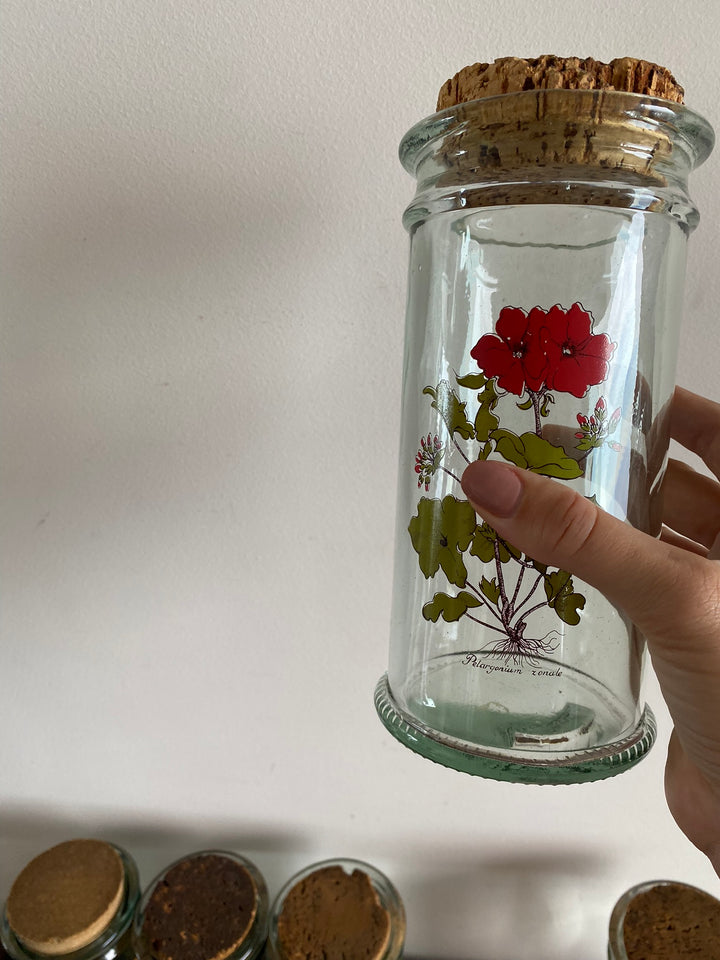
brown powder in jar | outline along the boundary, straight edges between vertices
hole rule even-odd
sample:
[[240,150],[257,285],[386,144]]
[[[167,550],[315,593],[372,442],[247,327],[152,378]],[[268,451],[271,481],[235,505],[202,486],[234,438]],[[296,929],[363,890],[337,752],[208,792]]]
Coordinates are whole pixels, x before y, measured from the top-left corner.
[[91,839],[76,839],[56,845],[33,859],[18,875],[9,894],[6,911],[9,925],[18,940],[35,952],[47,955],[56,955],[69,953],[89,944],[101,934],[112,920],[121,904],[125,888],[123,863],[117,851],[108,843]]
[[255,882],[247,869],[236,861],[218,854],[204,854],[187,858],[172,866],[154,888],[145,907],[141,932],[141,954],[154,960],[222,960],[230,955],[243,941],[250,930],[257,911],[258,897]]
[[682,884],[671,883],[655,886],[635,896],[627,907],[623,927],[624,942],[628,960],[683,960],[688,957],[703,960],[720,960],[720,902],[710,895]]
[[321,868],[300,880],[287,894],[277,924],[277,935],[283,958],[290,960],[378,960],[385,951],[390,939],[390,915],[383,906],[367,874],[357,868],[349,875],[338,865]]

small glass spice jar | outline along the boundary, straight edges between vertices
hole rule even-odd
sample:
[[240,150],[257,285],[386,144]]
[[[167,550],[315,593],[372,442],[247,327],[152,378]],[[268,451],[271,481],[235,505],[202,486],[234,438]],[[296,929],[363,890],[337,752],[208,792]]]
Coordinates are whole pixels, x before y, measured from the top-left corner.
[[138,870],[130,854],[114,844],[98,840],[81,839],[64,842],[44,852],[30,862],[15,879],[3,911],[1,933],[3,945],[12,960],[46,960],[50,957],[66,960],[131,960],[134,955],[131,940],[132,921],[139,896]]
[[346,960],[396,960],[402,955],[406,925],[404,907],[398,892],[388,878],[374,867],[361,861],[341,858],[326,860],[309,866],[291,878],[278,894],[272,906],[268,937],[268,960],[322,960],[341,956]]
[[608,960],[655,960],[700,957],[704,960],[720,960],[720,901],[694,886],[669,880],[657,880],[641,883],[627,890],[617,902],[612,912],[609,927]]
[[417,179],[417,193],[403,217],[411,239],[403,388],[394,586],[388,671],[376,687],[375,706],[388,731],[412,750],[439,763],[479,776],[526,783],[574,783],[607,777],[632,767],[655,741],[653,712],[640,700],[645,641],[623,611],[568,571],[547,567],[503,539],[473,511],[460,486],[463,470],[475,459],[498,459],[567,484],[617,518],[655,536],[661,531],[662,485],[669,439],[668,410],[674,387],[687,239],[699,217],[687,191],[688,174],[708,157],[715,138],[707,121],[678,103],[610,89],[533,89],[469,101],[436,113],[410,130],[399,147],[402,164]]
[[264,948],[267,936],[268,896],[264,878],[252,862],[237,854],[220,850],[205,850],[189,854],[175,861],[156,877],[143,894],[137,909],[133,929],[133,940],[137,960],[254,960]]

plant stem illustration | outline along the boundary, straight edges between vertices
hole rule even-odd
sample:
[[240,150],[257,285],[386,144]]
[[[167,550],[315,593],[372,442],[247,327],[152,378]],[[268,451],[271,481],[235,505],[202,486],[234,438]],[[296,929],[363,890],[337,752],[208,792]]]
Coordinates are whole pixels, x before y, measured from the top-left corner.
[[[549,477],[570,480],[583,476],[584,464],[593,450],[606,444],[617,452],[621,447],[612,439],[622,416],[619,408],[608,418],[606,399],[600,395],[590,416],[578,412],[572,454],[543,435],[543,423],[559,393],[581,398],[608,378],[615,345],[606,334],[594,333],[592,315],[577,302],[565,311],[559,304],[545,310],[536,306],[527,313],[516,306],[501,309],[493,332],[482,336],[469,353],[479,370],[455,377],[455,386],[446,379],[424,389],[443,425],[442,436],[430,432],[421,438],[414,465],[418,488],[428,492],[434,477],[440,472],[459,487],[461,470],[473,460],[499,456],[517,466]],[[469,502],[450,493],[441,498],[421,497],[407,529],[423,576],[431,580],[441,571],[457,592],[438,591],[421,609],[425,620],[455,622],[465,618],[492,632],[493,639],[483,651],[516,661],[549,655],[554,650],[553,631],[539,638],[531,624],[542,609],[551,609],[565,625],[578,625],[586,597],[576,591],[571,573],[541,564],[501,538],[489,524],[478,518]],[[501,426],[499,404],[502,397],[517,396],[516,407],[528,413],[528,431],[519,434]],[[472,421],[468,413],[468,404],[473,393],[478,405]],[[468,564],[482,564],[482,575],[468,573]],[[468,400],[462,400],[460,391],[468,391]],[[452,460],[463,461],[453,470]]]

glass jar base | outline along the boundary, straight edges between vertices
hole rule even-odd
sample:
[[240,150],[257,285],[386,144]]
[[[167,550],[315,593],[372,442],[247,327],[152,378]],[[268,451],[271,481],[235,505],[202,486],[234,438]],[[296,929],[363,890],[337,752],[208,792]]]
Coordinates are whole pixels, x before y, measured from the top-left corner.
[[[589,782],[614,776],[631,768],[649,751],[656,738],[656,722],[651,709],[646,706],[635,729],[614,742],[577,750],[533,750],[532,737],[526,738],[523,749],[504,750],[465,741],[429,727],[400,708],[390,690],[387,674],[378,683],[375,692],[375,706],[381,720],[388,731],[405,746],[424,757],[447,767],[476,776],[507,782],[556,785]],[[558,731],[564,717],[557,715]]]

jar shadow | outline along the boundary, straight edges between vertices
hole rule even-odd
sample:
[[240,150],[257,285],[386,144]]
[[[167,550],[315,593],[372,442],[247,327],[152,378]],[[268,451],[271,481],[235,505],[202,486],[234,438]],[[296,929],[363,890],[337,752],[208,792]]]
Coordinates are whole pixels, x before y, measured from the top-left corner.
[[[600,942],[605,934],[608,921],[599,898],[593,897],[593,879],[603,874],[606,865],[602,856],[593,851],[580,850],[557,853],[538,850],[466,860],[464,864],[434,857],[429,875],[397,879],[407,904],[413,905],[408,912],[409,949],[408,960],[442,957],[446,960],[574,960],[582,955],[590,937],[589,928],[597,926]],[[453,958],[448,957],[441,937],[452,930]]]
[[306,849],[312,841],[300,831],[289,827],[285,829],[259,821],[250,823],[215,819],[199,815],[195,818],[147,816],[137,820],[105,811],[92,812],[80,811],[76,814],[47,805],[19,805],[4,805],[0,816],[0,903],[4,900],[16,876],[33,857],[52,846],[72,838],[94,838],[114,843],[130,851],[138,865],[142,887],[150,882],[155,875],[172,861],[188,853],[206,849],[226,850],[241,853],[258,864],[271,881],[277,872],[282,878],[289,856]]

